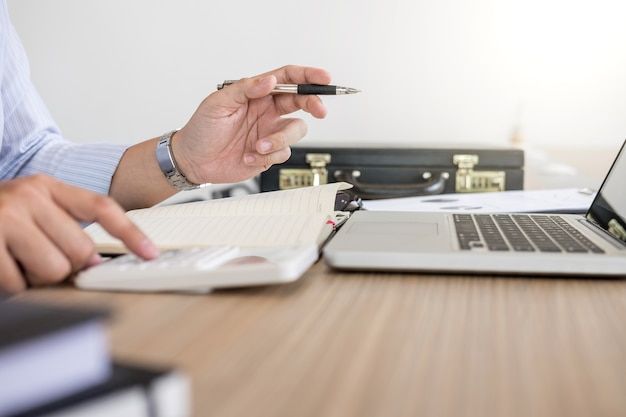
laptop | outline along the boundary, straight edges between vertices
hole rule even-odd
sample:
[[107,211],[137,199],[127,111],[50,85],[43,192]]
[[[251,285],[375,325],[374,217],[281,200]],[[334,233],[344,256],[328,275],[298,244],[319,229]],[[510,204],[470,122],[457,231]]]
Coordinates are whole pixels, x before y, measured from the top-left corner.
[[622,146],[591,206],[585,214],[405,212],[391,211],[358,211],[354,212],[323,249],[325,263],[338,270],[405,271],[475,274],[552,275],[602,277],[626,277],[626,141]]

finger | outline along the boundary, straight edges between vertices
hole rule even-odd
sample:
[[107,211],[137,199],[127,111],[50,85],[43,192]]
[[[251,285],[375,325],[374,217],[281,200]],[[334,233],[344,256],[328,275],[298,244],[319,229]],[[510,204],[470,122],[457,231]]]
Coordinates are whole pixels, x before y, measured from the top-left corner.
[[[276,83],[290,83],[299,84],[303,83],[322,84],[328,84],[331,80],[331,74],[325,70],[318,68],[289,65],[254,77],[242,79],[220,91],[228,92],[225,96],[231,98],[232,103],[228,108],[235,109],[251,99],[260,98],[270,94]],[[327,111],[320,98],[312,95],[281,94],[273,97],[281,115],[292,113],[298,110],[303,110],[318,118],[325,118]]]
[[48,204],[42,203],[38,208],[35,218],[37,222],[37,226],[43,231],[48,238],[59,250],[62,255],[66,258],[70,265],[70,272],[74,272],[82,269],[92,262],[96,253],[95,245],[83,229],[67,211],[53,203]]
[[23,290],[26,288],[26,283],[20,269],[4,244],[0,248],[0,294],[3,293],[13,294]]
[[305,83],[318,84],[329,84],[331,81],[331,76],[329,72],[320,68],[302,66],[290,65],[285,66],[261,75],[260,77],[271,75],[275,76],[279,84],[280,83],[286,83],[301,84]]
[[53,197],[57,204],[64,208],[75,218],[87,222],[98,222],[108,233],[122,241],[132,252],[145,259],[152,259],[159,255],[159,251],[143,232],[127,217],[123,209],[111,198],[75,188],[61,183],[60,186],[53,189]]
[[273,165],[282,163],[289,159],[291,155],[291,149],[288,147],[280,150],[271,154],[261,155],[259,159],[262,163],[263,169],[267,170]]
[[260,138],[254,146],[259,154],[266,154],[271,153],[294,144],[304,137],[308,130],[307,124],[302,119],[296,118],[282,118],[277,121],[274,132],[267,136]]
[[[8,250],[15,260],[21,265],[24,277],[33,285],[40,285],[49,284],[61,281],[72,272],[72,266],[70,260],[38,225],[32,222],[22,222],[17,229],[19,234],[23,236],[28,236],[28,239],[16,237],[14,231],[11,233]],[[55,217],[50,220],[55,221]],[[73,220],[72,224],[77,224]]]
[[245,104],[250,100],[259,98],[270,95],[277,82],[276,76],[271,75],[267,75],[262,77],[246,78],[241,79],[216,93],[223,95],[219,102],[219,106],[231,110],[236,109]]
[[281,163],[287,160],[291,154],[289,147],[305,136],[307,132],[307,125],[302,119],[292,118],[294,119],[284,118],[280,120],[280,127],[276,132],[257,141],[255,148],[256,152],[246,154],[244,160],[247,165],[267,168],[270,164]]
[[[11,182],[3,189],[11,203],[2,205],[2,238],[5,242],[3,246],[15,265],[19,265],[17,271],[9,266],[11,280],[17,275],[22,279],[32,277],[34,283],[47,283],[62,280],[71,270],[71,264],[67,257],[63,254],[52,239],[60,237],[46,233],[42,225],[47,224],[59,224],[71,231],[73,227],[76,233],[82,233],[75,219],[70,218],[67,213],[58,207],[51,197],[51,191],[61,183],[54,181],[50,177],[34,176]],[[61,239],[65,236],[66,230],[62,230],[60,235]],[[87,241],[88,246],[93,247],[93,242]]]
[[[276,77],[278,83],[302,84],[305,83],[325,85],[331,83],[331,76],[328,71],[319,68],[289,65],[259,76],[262,77],[272,75]],[[317,96],[312,95],[282,94],[274,97],[278,110],[281,115],[289,114],[299,110],[303,110],[309,113],[316,118],[322,119],[326,116],[327,111],[321,99]]]
[[292,113],[299,110],[305,111],[316,118],[321,119],[325,117],[327,113],[327,110],[319,96],[313,95],[284,94],[274,96],[275,101],[279,114],[283,115]]

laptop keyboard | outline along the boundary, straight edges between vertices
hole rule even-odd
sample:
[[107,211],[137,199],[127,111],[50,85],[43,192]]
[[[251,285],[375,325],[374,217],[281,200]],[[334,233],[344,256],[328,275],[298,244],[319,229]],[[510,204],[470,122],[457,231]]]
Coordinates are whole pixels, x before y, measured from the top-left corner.
[[582,253],[586,252],[597,253],[605,252],[559,216],[537,216],[529,214],[454,214],[453,217],[461,250],[470,250],[476,248],[485,248],[491,251],[550,252]]

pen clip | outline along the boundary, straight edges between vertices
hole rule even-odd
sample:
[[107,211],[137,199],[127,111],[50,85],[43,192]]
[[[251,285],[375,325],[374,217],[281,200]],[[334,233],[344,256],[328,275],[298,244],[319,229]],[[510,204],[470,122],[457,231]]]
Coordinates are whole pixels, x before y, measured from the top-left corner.
[[226,80],[222,83],[217,85],[217,89],[220,90],[227,86],[232,84],[239,80]]

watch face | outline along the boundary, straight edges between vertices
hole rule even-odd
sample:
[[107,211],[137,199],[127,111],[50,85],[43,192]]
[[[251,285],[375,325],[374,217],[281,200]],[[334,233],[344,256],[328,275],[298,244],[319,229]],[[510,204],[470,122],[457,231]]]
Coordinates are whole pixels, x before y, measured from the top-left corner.
[[159,141],[157,145],[156,152],[156,157],[160,168],[166,177],[171,173],[176,171],[171,154],[169,145],[171,136],[171,134],[167,134],[162,137]]

